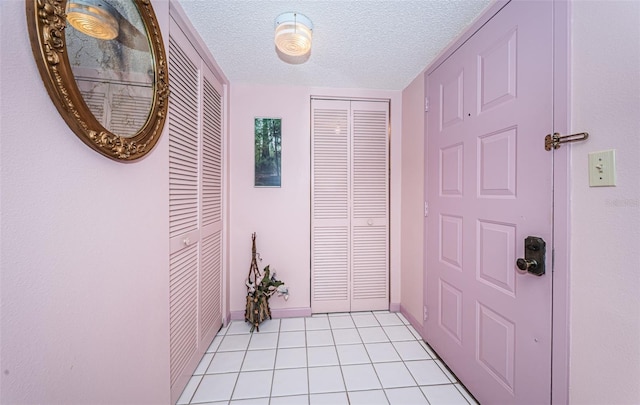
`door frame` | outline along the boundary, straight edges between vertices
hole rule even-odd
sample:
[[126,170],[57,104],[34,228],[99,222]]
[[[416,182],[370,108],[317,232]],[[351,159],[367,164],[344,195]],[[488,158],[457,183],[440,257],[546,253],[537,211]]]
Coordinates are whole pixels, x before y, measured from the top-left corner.
[[[570,194],[570,145],[566,144],[553,152],[553,218],[552,223],[553,241],[552,298],[551,403],[568,403],[569,395],[570,311]],[[553,45],[553,123],[554,131],[563,134],[569,134],[571,118],[570,101],[571,68],[570,53],[571,9],[569,0],[553,0],[553,28],[554,32]],[[425,97],[427,93],[428,76],[436,69],[507,4],[512,0],[498,0],[483,13],[440,54],[425,70]],[[428,243],[426,225],[423,230],[424,240]],[[544,134],[540,134],[540,147],[543,147]],[[426,293],[427,278],[425,275],[423,289]],[[426,253],[423,249],[423,267],[426,262]],[[425,201],[428,190],[425,186]],[[425,141],[425,157],[427,144]],[[427,125],[425,118],[425,130]]]

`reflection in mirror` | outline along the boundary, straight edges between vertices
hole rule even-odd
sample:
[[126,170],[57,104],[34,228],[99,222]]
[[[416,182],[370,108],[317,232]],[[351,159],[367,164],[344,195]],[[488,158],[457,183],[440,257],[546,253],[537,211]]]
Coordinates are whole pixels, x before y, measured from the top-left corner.
[[33,54],[45,86],[55,106],[74,133],[88,146],[107,157],[119,161],[135,161],[150,152],[161,136],[167,116],[169,91],[167,65],[163,39],[150,0],[26,0],[27,19]]
[[69,62],[78,87],[87,105],[97,120],[108,130],[117,135],[124,137],[131,137],[141,130],[148,118],[153,99],[153,60],[144,25],[137,7],[133,2],[106,0],[70,0],[67,4],[67,24],[65,32]]

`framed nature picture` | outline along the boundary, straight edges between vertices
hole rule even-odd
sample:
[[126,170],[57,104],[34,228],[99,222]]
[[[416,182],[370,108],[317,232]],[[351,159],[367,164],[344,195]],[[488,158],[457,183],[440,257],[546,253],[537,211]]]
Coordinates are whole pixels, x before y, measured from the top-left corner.
[[281,187],[281,118],[255,118],[254,125],[255,147],[255,176],[254,185],[257,187]]

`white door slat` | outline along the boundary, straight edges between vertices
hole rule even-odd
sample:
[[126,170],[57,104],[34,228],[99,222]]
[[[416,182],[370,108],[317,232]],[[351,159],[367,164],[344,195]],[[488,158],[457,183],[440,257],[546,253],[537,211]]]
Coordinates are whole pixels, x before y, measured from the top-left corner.
[[221,255],[222,251],[222,232],[217,232],[204,238],[202,244],[202,249],[200,271],[200,323],[201,339],[212,328],[218,326],[221,321],[222,310],[221,305],[221,287],[222,259]]
[[196,315],[197,297],[197,281],[195,269],[197,265],[197,245],[193,245],[170,256],[170,340],[172,361],[170,366],[171,370],[171,384],[175,381],[188,359],[195,351],[197,347],[197,319]]

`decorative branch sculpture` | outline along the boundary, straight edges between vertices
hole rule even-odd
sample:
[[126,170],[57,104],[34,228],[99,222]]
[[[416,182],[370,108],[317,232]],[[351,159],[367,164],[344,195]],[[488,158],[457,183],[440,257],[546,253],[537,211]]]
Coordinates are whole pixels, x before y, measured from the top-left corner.
[[286,301],[288,298],[288,289],[282,281],[276,279],[275,271],[272,275],[268,264],[264,269],[264,273],[260,272],[257,262],[256,243],[256,234],[252,233],[252,257],[248,276],[246,282],[247,290],[247,298],[245,314],[245,321],[251,323],[252,326],[251,331],[257,330],[259,333],[259,326],[267,317],[271,320],[271,313],[269,305],[269,298],[273,295],[283,296]]

